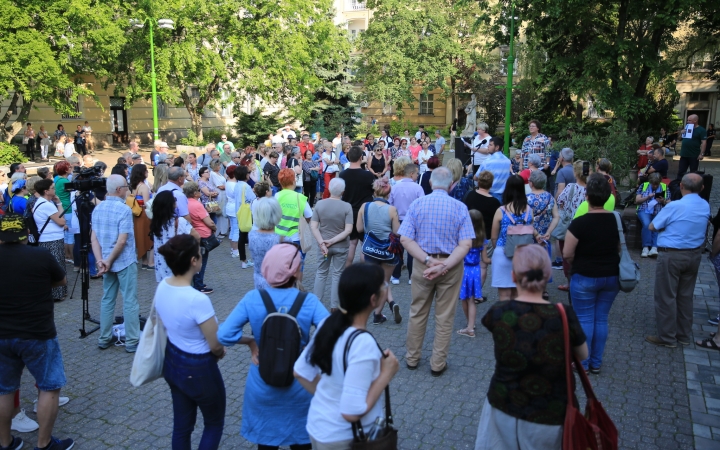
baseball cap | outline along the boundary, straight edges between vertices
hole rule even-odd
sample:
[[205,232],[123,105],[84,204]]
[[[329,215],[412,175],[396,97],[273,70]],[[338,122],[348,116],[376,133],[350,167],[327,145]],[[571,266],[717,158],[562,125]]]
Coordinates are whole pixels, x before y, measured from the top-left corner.
[[20,191],[24,188],[26,187],[26,180],[24,179],[19,179],[21,180],[16,180],[13,184],[12,193],[16,193]]
[[302,261],[302,256],[298,247],[294,245],[285,243],[273,246],[266,254],[261,267],[261,273],[270,286],[276,287],[286,284],[297,272]]
[[28,234],[24,219],[21,215],[9,213],[0,217],[0,241],[7,242],[20,242],[25,240],[28,238]]
[[131,157],[132,160],[141,160],[142,158],[142,156],[141,155],[136,153],[137,154],[133,154]]

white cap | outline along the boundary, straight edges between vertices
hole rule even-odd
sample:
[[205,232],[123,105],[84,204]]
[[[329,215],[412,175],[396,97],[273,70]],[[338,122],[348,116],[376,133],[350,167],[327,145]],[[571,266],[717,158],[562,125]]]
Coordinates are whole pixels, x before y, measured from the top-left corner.
[[169,148],[168,144],[167,143],[167,142],[162,141],[159,143],[159,147],[164,148]]

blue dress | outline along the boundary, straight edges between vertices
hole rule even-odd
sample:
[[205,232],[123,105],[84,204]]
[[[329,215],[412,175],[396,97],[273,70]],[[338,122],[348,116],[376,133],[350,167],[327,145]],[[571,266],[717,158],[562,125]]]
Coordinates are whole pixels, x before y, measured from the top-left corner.
[[482,299],[481,269],[480,264],[483,246],[479,247],[472,247],[464,259],[464,273],[460,291],[460,299],[464,301],[471,299]]
[[[308,392],[294,379],[292,386],[285,388],[278,388],[267,385],[260,376],[258,366],[251,363],[246,382],[242,411],[241,435],[247,440],[253,443],[271,446],[285,446],[311,443],[306,429],[307,417],[312,395]],[[258,290],[252,290],[245,295],[218,330],[218,341],[227,347],[236,344],[243,335],[243,327],[249,323],[251,327],[257,344],[259,345],[260,331],[267,312]],[[308,344],[310,327],[316,326],[330,314],[314,294],[309,292],[296,318],[301,330],[303,347]],[[281,289],[269,287],[266,289],[277,308],[285,307],[289,310],[294,302],[299,291],[294,288]]]

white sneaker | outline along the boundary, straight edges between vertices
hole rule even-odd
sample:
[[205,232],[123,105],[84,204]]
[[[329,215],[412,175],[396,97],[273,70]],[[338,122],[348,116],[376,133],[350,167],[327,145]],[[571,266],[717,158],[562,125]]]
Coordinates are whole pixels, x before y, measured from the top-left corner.
[[234,258],[239,258],[239,252],[231,251],[231,257]]
[[400,283],[398,278],[392,277],[391,276],[391,280],[390,280],[393,285],[399,285],[399,283]]
[[25,433],[34,431],[39,429],[39,426],[37,422],[27,417],[24,409],[20,409],[22,410],[12,419],[11,426],[11,430]]
[[409,286],[410,285],[412,284],[412,280],[410,278],[408,281]]
[[254,267],[254,263],[251,261],[246,261],[248,262],[244,262],[241,264],[241,268],[244,269],[250,268]]
[[648,255],[648,256],[652,257],[654,256],[658,256],[658,251],[657,247],[652,247],[649,252]]
[[643,258],[647,258],[649,254],[649,250],[651,250],[647,247],[644,247],[642,251],[641,256]]
[[[65,397],[61,396],[57,399],[59,400],[58,402],[59,406],[63,406],[69,402],[70,401],[69,397]],[[37,398],[34,402],[33,412],[36,413],[37,413],[37,405],[38,401]]]

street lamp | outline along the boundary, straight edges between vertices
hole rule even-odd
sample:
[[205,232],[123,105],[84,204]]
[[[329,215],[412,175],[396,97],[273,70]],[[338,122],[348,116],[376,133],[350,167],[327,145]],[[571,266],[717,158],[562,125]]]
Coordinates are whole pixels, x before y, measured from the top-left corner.
[[[154,19],[148,18],[144,20],[130,19],[130,27],[142,29],[147,21],[149,28],[150,53],[151,59],[151,88],[152,100],[153,118],[154,140],[159,140],[158,112],[157,103],[156,76],[154,58],[154,48],[153,25]],[[174,21],[170,19],[159,19],[157,22],[157,27],[163,29],[174,29]]]
[[510,32],[510,37],[509,50],[507,60],[507,72],[506,95],[505,127],[504,144],[504,149],[506,156],[509,156],[511,119],[512,91],[513,76],[515,59],[514,50],[514,34],[515,12],[515,1],[511,0]]

